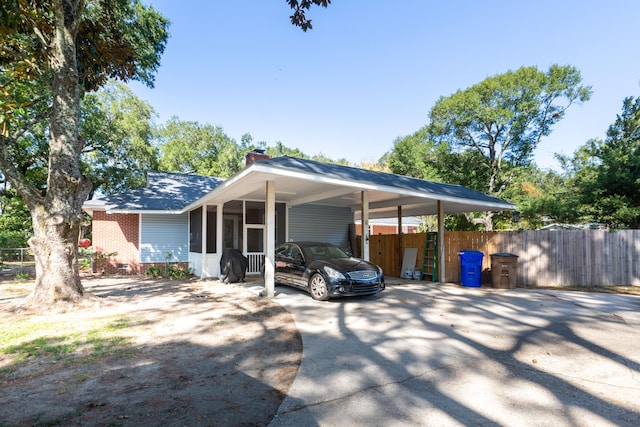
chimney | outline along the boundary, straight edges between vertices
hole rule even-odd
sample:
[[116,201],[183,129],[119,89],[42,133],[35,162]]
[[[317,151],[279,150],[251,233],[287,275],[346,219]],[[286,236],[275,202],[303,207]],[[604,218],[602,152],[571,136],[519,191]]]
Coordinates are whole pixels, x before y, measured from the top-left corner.
[[254,163],[254,162],[262,160],[271,158],[272,157],[266,154],[264,149],[254,149],[246,154],[245,158],[246,162],[246,166],[248,166]]

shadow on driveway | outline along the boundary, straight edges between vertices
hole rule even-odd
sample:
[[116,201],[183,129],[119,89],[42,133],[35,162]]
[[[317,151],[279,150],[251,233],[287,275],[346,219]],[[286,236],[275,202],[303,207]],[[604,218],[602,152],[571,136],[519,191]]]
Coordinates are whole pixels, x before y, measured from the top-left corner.
[[[537,425],[570,426],[588,425],[636,426],[640,417],[640,297],[605,294],[517,289],[504,291],[415,282],[392,286],[378,296],[315,302],[305,292],[278,286],[275,299],[292,314],[303,340],[303,359],[298,375],[271,426],[315,425]],[[261,289],[262,281],[244,285],[255,292]]]

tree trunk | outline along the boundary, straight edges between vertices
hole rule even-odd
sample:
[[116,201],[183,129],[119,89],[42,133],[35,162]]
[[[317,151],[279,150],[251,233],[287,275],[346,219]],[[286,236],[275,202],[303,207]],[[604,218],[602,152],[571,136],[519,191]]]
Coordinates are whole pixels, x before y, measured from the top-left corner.
[[84,6],[83,0],[56,0],[54,4],[55,24],[49,52],[49,59],[52,76],[53,103],[51,111],[47,192],[42,203],[34,202],[29,203],[35,236],[29,241],[36,260],[36,287],[26,301],[39,305],[47,305],[62,301],[78,301],[83,295],[77,261],[79,229],[83,219],[82,205],[91,189],[91,183],[79,172],[79,160],[83,145],[79,138],[80,104],[79,81],[76,58],[76,37]]
[[67,222],[58,223],[58,219],[47,214],[43,205],[32,211],[32,220],[34,228],[34,236],[29,240],[29,244],[34,254],[36,265],[36,286],[27,299],[28,303],[37,306],[46,306],[62,301],[75,302],[82,298],[84,293],[80,279],[77,260],[78,248],[78,236],[80,224],[71,224]]
[[493,218],[495,214],[495,212],[490,211],[484,213],[482,219],[482,224],[484,225],[485,231],[493,231]]
[[464,214],[468,221],[475,225],[484,225],[484,231],[493,231],[493,217],[495,216],[495,212],[491,211],[486,211],[488,212],[483,212],[481,217],[477,218],[473,218],[468,214]]

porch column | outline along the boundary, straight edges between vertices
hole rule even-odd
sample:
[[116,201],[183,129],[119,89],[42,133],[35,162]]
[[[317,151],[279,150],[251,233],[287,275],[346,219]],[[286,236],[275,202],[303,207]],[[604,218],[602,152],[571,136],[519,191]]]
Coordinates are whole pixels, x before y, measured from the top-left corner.
[[441,284],[445,282],[445,241],[444,234],[445,236],[444,213],[444,205],[442,201],[438,199],[437,204],[437,209],[438,213],[437,217],[438,227],[438,252],[437,256],[438,262],[438,280]]
[[366,261],[370,261],[369,246],[370,231],[369,228],[369,199],[367,191],[361,191],[361,212],[362,234],[361,252],[362,258]]
[[224,230],[223,223],[224,219],[223,215],[224,203],[220,203],[216,205],[216,257],[218,265],[216,268],[218,271],[217,275],[220,275],[219,266],[223,251],[223,237]]
[[208,268],[206,256],[207,254],[207,215],[207,204],[201,206],[202,211],[201,216],[202,216],[201,223],[201,249],[202,253],[201,264],[202,265],[201,272],[201,278],[205,278],[210,276]]
[[402,206],[398,206],[397,209],[398,232],[398,257],[399,263],[398,268],[402,275],[403,252],[403,240],[402,217]]
[[266,181],[265,214],[266,232],[264,270],[264,282],[265,284],[264,295],[269,298],[273,298],[275,294],[275,281],[274,277],[275,269],[275,198],[275,181]]

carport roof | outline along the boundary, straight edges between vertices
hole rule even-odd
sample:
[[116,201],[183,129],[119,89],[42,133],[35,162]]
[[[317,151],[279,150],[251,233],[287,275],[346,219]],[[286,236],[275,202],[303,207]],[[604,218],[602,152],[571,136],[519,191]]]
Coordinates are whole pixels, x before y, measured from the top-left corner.
[[144,212],[155,211],[169,213],[182,213],[206,203],[216,204],[234,200],[265,200],[265,181],[275,182],[276,202],[285,202],[292,206],[310,203],[349,207],[358,219],[361,208],[361,192],[366,190],[369,195],[369,218],[385,218],[397,216],[397,207],[402,206],[402,216],[437,214],[437,201],[443,202],[445,213],[457,213],[479,211],[516,209],[514,205],[505,201],[459,185],[441,183],[387,173],[284,156],[257,161],[226,180],[217,178],[188,175],[149,173],[147,187],[99,200],[92,200],[85,203],[85,210],[99,209],[111,212]]

